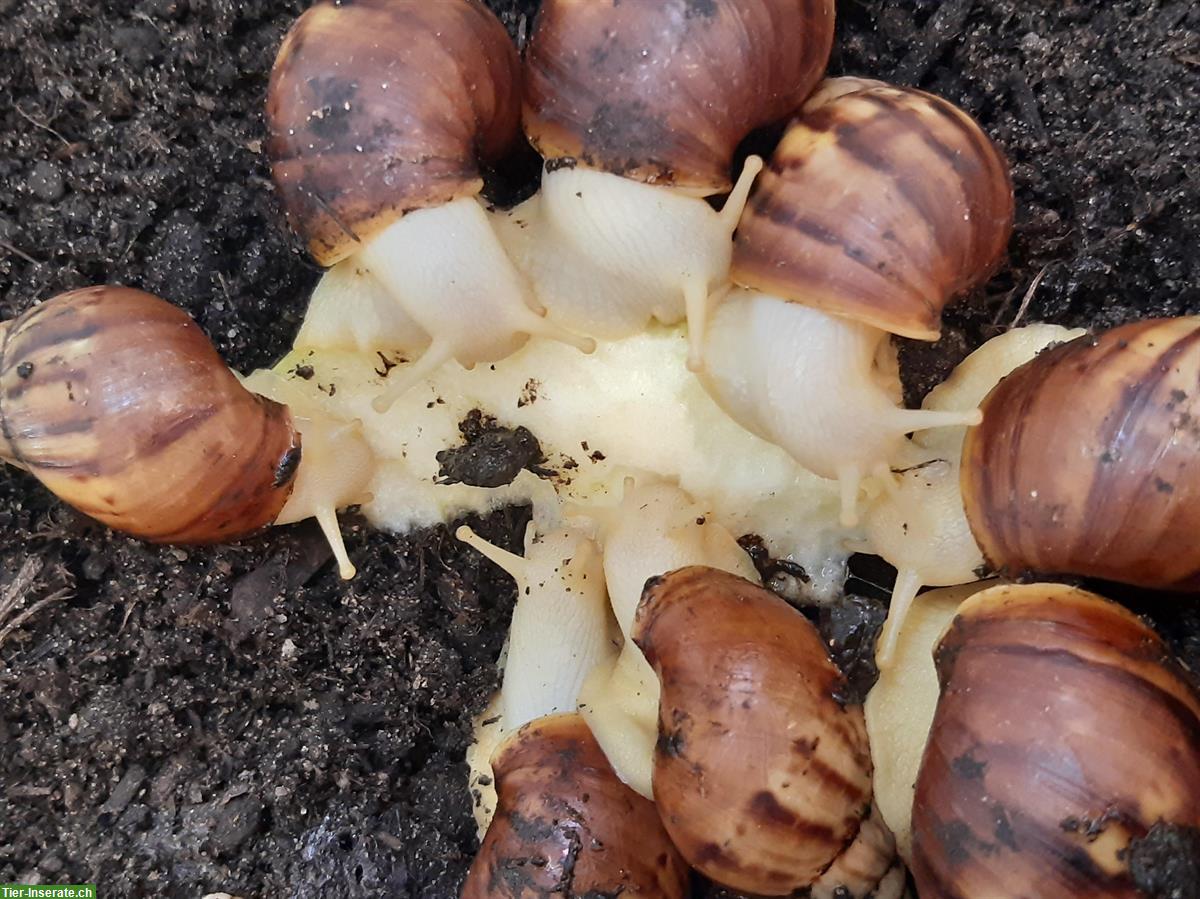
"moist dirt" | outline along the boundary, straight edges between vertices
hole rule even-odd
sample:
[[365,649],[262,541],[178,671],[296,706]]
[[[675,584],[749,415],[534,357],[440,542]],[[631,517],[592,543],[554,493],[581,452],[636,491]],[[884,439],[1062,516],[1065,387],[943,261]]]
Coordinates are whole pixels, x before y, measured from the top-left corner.
[[[351,516],[348,545],[361,573],[342,584],[313,526],[283,528],[235,546],[179,549],[146,546],[92,525],[49,496],[30,478],[7,467],[0,475],[0,882],[99,882],[103,896],[394,897],[452,899],[476,847],[463,760],[473,716],[497,684],[494,666],[514,597],[511,581],[440,529],[403,538],[373,532]],[[285,231],[262,156],[264,91],[283,32],[305,4],[296,0],[0,0],[0,315],[6,318],[65,289],[113,281],[151,290],[187,308],[238,370],[270,364],[287,350],[318,272]],[[1019,214],[1009,262],[984,289],[950,309],[943,340],[902,350],[909,401],[915,401],[969,350],[1013,324],[1043,320],[1094,327],[1155,315],[1200,312],[1200,8],[1189,0],[1049,3],[1034,0],[863,0],[839,3],[839,35],[831,70],[918,85],[966,107],[1005,148],[1013,164]],[[1137,598],[1193,663],[1200,657],[1200,616],[1179,599]],[[842,651],[852,651],[879,616],[869,602],[824,617]],[[529,514],[518,508],[472,523],[487,538],[516,551]],[[517,38],[528,33],[536,1],[492,2]],[[528,155],[498,182],[499,199],[532,189]],[[1181,840],[1162,840],[1148,853],[1146,884],[1170,883],[1169,861],[1153,861]],[[887,586],[887,568],[860,558],[853,593]]]

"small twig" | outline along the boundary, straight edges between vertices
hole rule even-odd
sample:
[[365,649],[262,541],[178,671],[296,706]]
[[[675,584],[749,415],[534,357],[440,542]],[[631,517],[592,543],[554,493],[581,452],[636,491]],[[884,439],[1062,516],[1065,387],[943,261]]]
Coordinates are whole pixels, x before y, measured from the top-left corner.
[[70,590],[64,588],[40,600],[27,610],[14,618],[4,628],[0,629],[0,647],[2,647],[9,634],[19,627],[46,606],[64,599],[70,595]]
[[1039,273],[1034,278],[1024,296],[1016,314],[1009,326],[1010,330],[1016,328],[1018,324],[1028,309],[1037,290],[1049,269],[1049,265],[1043,267]]
[[29,590],[33,585],[41,571],[43,566],[42,560],[35,556],[31,556],[26,558],[19,570],[0,595],[0,622],[4,621],[24,600]]
[[17,114],[34,126],[51,134],[56,137],[66,146],[70,146],[71,142],[47,123],[40,122],[22,110],[19,104],[14,103],[13,107]]
[[23,259],[31,264],[36,265],[40,264],[36,259],[5,240],[0,240],[0,250],[6,251]]

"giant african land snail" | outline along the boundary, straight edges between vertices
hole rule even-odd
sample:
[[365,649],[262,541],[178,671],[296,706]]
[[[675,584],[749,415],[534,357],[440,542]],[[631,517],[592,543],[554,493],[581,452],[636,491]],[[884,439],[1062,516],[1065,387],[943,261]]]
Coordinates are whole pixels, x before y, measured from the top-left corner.
[[[898,630],[920,587],[964,584],[977,580],[986,566],[967,522],[960,485],[960,462],[966,426],[931,429],[916,435],[910,448],[910,462],[896,474],[894,489],[882,492],[869,504],[865,518],[866,546],[898,569],[887,621],[879,641],[878,662],[882,669],[890,664]],[[1054,325],[1038,324],[1010,330],[988,341],[959,364],[947,380],[933,389],[922,403],[922,409],[965,412],[978,408],[991,389],[1011,372],[1053,344],[1075,338],[1084,332]]]
[[788,895],[807,887],[817,896],[900,897],[904,888],[904,867],[896,860],[893,836],[882,823],[872,801],[872,766],[861,706],[848,705],[838,692],[843,681],[812,624],[780,597],[742,578],[707,567],[683,568],[648,582],[633,625],[633,638],[660,679],[659,734],[653,769],[654,795],[668,832],[685,858],[706,876],[724,885],[758,895]]
[[[731,252],[730,239],[761,161],[751,157],[734,186],[729,179],[736,147],[754,128],[783,119],[797,108],[822,76],[832,45],[834,5],[830,0],[722,0],[701,4],[676,0],[628,0],[609,4],[550,0],[542,5],[525,60],[525,130],[546,161],[540,194],[498,220],[507,245],[528,274],[549,317],[569,328],[603,338],[624,337],[644,328],[652,318],[670,324],[688,317],[693,359],[697,356],[711,291],[726,287]],[[721,213],[713,210],[703,198],[730,192]]]
[[724,409],[750,430],[781,445],[815,473],[842,483],[844,523],[855,524],[859,482],[872,474],[889,484],[889,468],[907,454],[905,435],[919,429],[976,423],[979,412],[899,409],[893,356],[887,350],[888,333],[929,340],[938,336],[943,305],[990,274],[1005,250],[1013,218],[1012,190],[1005,159],[971,118],[944,100],[919,91],[845,77],[828,81],[816,92],[784,136],[742,217],[735,242],[732,277],[737,286],[714,312],[704,341],[702,380]]
[[1058,584],[993,587],[966,600],[938,643],[935,656],[941,691],[918,776],[913,811],[913,871],[921,899],[992,896],[1001,884],[1005,895],[1081,899],[1145,896],[1137,879],[1136,847],[1153,829],[1176,828],[1200,840],[1200,697],[1190,676],[1173,659],[1161,639],[1132,613],[1094,594]]
[[579,531],[564,530],[538,538],[530,531],[524,559],[503,551],[463,528],[458,536],[515,577],[518,596],[505,664],[499,707],[503,735],[490,761],[498,803],[462,892],[464,899],[539,897],[566,889],[571,896],[623,894],[683,899],[691,875],[669,840],[651,803],[620,781],[576,708],[581,683],[593,666],[609,661],[615,652],[601,558],[597,545]]
[[[30,472],[62,500],[110,527],[153,542],[183,544],[230,541],[268,526],[317,517],[337,555],[344,578],[354,576],[336,524],[335,509],[363,500],[374,457],[350,425],[334,424],[318,413],[291,409],[246,388],[221,359],[204,333],[181,309],[145,292],[123,287],[95,287],[61,294],[4,325],[0,364],[0,458]],[[334,433],[342,456],[335,473],[325,448]]]
[[653,798],[652,773],[654,750],[658,737],[659,682],[632,636],[633,620],[647,579],[690,565],[705,565],[758,581],[754,565],[732,535],[708,515],[707,510],[680,488],[663,482],[634,486],[630,480],[619,505],[611,510],[590,511],[587,515],[600,521],[599,538],[603,546],[605,578],[611,605],[625,642],[617,658],[594,669],[579,695],[581,711],[620,778],[647,798]]
[[[351,340],[364,349],[420,353],[419,360],[395,375],[376,405],[383,412],[395,397],[453,358],[465,366],[506,357],[533,335],[566,341],[587,350],[594,344],[551,324],[535,309],[527,283],[502,249],[478,197],[482,187],[481,162],[501,156],[519,134],[520,72],[516,51],[502,25],[480,0],[362,0],[348,5],[325,0],[304,12],[282,44],[272,75],[267,108],[272,172],[292,224],[319,263],[344,269],[314,297],[313,317],[299,339],[320,347]],[[344,323],[362,309],[359,324]]]

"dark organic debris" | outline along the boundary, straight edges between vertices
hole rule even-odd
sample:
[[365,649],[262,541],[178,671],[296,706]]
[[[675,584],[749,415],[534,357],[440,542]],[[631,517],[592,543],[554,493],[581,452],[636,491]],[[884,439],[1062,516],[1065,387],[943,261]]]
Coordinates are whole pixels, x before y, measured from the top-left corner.
[[465,442],[462,446],[440,451],[436,457],[439,464],[439,483],[448,484],[464,483],[471,486],[493,488],[509,485],[522,470],[529,470],[542,477],[550,474],[540,465],[546,461],[537,438],[525,427],[508,428],[500,426],[477,410],[473,410],[459,426]]

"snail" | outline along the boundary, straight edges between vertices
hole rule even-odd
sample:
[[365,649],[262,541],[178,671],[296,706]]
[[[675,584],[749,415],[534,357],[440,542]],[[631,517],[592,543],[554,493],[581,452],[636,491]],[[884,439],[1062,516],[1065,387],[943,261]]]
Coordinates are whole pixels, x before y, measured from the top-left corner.
[[999,263],[1012,228],[1013,198],[1006,160],[973,120],[948,102],[920,91],[851,78],[825,81],[788,129],[742,215],[735,240],[731,276],[736,287],[711,314],[699,372],[708,391],[731,416],[753,432],[782,446],[815,474],[841,482],[844,524],[857,524],[856,502],[861,480],[869,475],[889,484],[889,467],[906,456],[908,432],[977,423],[979,412],[899,409],[899,388],[889,334],[931,340],[939,335],[941,310],[951,298],[984,280]]
[[[976,581],[986,566],[968,525],[959,484],[961,448],[967,428],[960,426],[927,430],[915,435],[906,467],[895,474],[894,488],[882,492],[868,506],[864,521],[866,541],[862,549],[879,555],[898,569],[888,617],[878,643],[877,663],[883,670],[889,666],[903,619],[922,585],[947,586]],[[937,411],[964,411],[977,409],[989,391],[1005,376],[1053,344],[1071,340],[1085,332],[1044,323],[1010,330],[988,341],[962,361],[945,381],[931,391],[922,404],[922,409]]]
[[941,693],[917,781],[913,820],[913,872],[921,898],[995,895],[1041,897],[1132,897],[1141,895],[1131,861],[1138,843],[1155,827],[1200,828],[1200,694],[1155,632],[1127,610],[1094,594],[1055,583],[996,587],[973,595],[961,607],[935,652]]
[[810,886],[841,896],[900,896],[904,885],[903,867],[896,861],[892,836],[878,820],[872,803],[871,762],[861,707],[844,705],[838,694],[843,681],[812,624],[780,597],[738,576],[706,567],[688,567],[649,581],[634,620],[633,637],[660,680],[659,733],[653,768],[654,796],[668,833],[686,860],[708,878],[734,889],[765,896],[787,895]]
[[912,853],[911,819],[916,779],[938,699],[938,684],[933,658],[934,647],[966,598],[999,582],[991,580],[934,589],[923,594],[897,628],[890,664],[880,669],[878,679],[865,698],[864,711],[874,770],[873,781],[875,802],[884,821],[895,838],[898,854],[907,863],[911,863]]
[[261,530],[276,520],[293,490],[301,460],[301,436],[288,408],[247,391],[225,364],[202,331],[182,309],[147,293],[125,287],[94,287],[60,294],[6,324],[0,355],[0,458],[31,473],[64,502],[113,529],[159,543],[208,543],[230,540]]
[[[731,253],[730,240],[762,160],[751,156],[734,185],[730,178],[736,147],[752,130],[785,118],[800,105],[822,76],[833,43],[833,0],[623,0],[619,3],[549,0],[541,5],[525,60],[524,124],[527,135],[546,160],[540,193],[499,221],[511,253],[528,273],[549,317],[573,331],[611,339],[638,332],[653,318],[670,325],[687,317],[696,355],[710,293],[726,284]],[[713,210],[703,198],[730,193],[720,213]]]
[[[369,347],[422,355],[394,378],[376,404],[378,411],[453,357],[465,366],[504,358],[534,334],[590,349],[594,344],[552,324],[530,305],[529,288],[500,245],[479,200],[482,162],[500,157],[519,135],[520,73],[516,52],[503,26],[480,0],[358,0],[352,4],[325,0],[308,9],[289,30],[273,67],[267,100],[268,158],[290,223],[320,265],[347,267],[316,303],[320,313],[305,338],[345,337],[339,320],[362,307],[389,326],[377,335],[354,335],[368,340],[401,339],[405,345]],[[338,297],[354,304],[339,310]]]
[[584,684],[579,696],[580,710],[604,752],[620,778],[643,796],[653,799],[651,775],[657,731],[659,688],[657,679],[641,651],[630,637],[634,616],[647,578],[688,565],[703,564],[758,581],[753,563],[729,531],[712,519],[711,513],[680,488],[663,482],[636,486],[630,478],[619,506],[609,510],[596,510],[586,514],[599,521],[606,583],[612,608],[625,641],[614,663],[597,666]]
[[199,327],[180,308],[141,290],[110,286],[71,291],[39,305],[4,326],[0,365],[0,458],[30,472],[60,499],[110,527],[153,542],[183,544],[229,541],[267,527],[316,517],[331,544],[344,578],[354,575],[337,526],[336,509],[362,500],[375,460],[353,426],[338,426],[296,402],[301,398],[261,389],[263,372],[243,384],[225,364]]
[[1078,575],[1167,590],[1200,591],[1200,402],[1200,316],[1135,322],[1049,350],[1012,373],[985,398],[983,424],[967,433],[962,454],[962,489],[967,519],[988,564],[1013,578],[1035,573]]
[[621,782],[575,708],[583,679],[595,665],[610,661],[613,651],[602,561],[596,544],[580,532],[566,529],[536,537],[531,525],[524,559],[487,543],[464,526],[457,536],[514,577],[518,594],[497,709],[500,728],[486,774],[472,780],[494,782],[497,802],[462,894],[465,899],[488,897],[538,897],[560,890],[569,895],[640,895],[684,899],[689,877],[688,868],[671,845],[653,805]]

